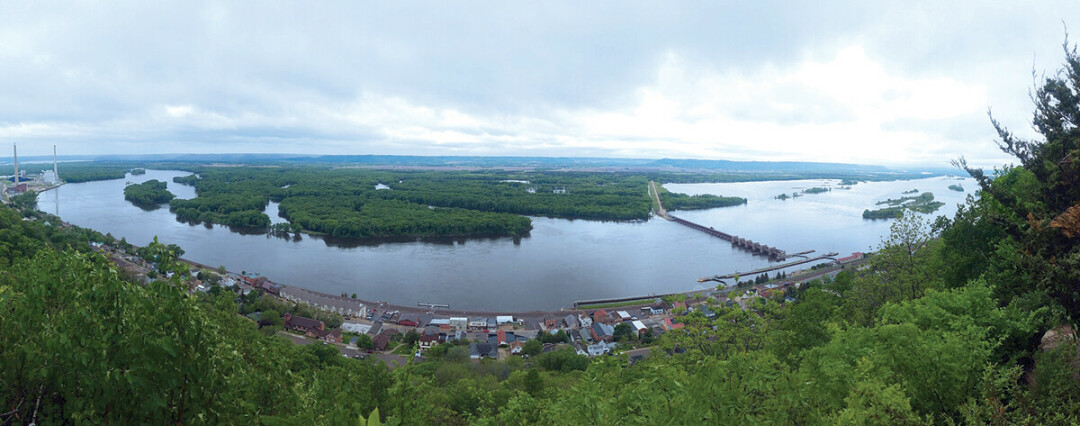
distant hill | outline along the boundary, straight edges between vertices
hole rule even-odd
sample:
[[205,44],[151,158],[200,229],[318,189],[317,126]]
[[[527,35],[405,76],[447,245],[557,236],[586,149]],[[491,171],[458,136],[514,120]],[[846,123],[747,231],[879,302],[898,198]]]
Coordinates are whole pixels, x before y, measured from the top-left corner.
[[[501,167],[551,169],[592,169],[614,171],[653,171],[794,173],[922,174],[931,175],[954,175],[959,173],[955,169],[939,167],[921,167],[904,170],[877,165],[850,164],[846,163],[745,161],[685,159],[644,159],[585,157],[525,157],[503,156],[421,156],[399,155],[321,155],[243,153],[239,154],[175,154],[59,156],[59,161],[142,161],[242,163],[271,162],[381,166],[458,167],[496,168]],[[24,163],[51,162],[52,156],[28,156],[19,159]],[[0,164],[11,164],[11,157],[0,159]]]

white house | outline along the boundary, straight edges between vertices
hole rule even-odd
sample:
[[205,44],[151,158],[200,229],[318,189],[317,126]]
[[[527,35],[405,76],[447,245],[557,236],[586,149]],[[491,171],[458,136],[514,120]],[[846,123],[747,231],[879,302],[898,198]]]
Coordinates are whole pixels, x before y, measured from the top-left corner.
[[454,329],[463,330],[467,329],[468,325],[468,317],[451,317],[449,320],[449,326]]
[[593,321],[591,317],[587,314],[583,313],[578,316],[581,327],[582,329],[591,327]]
[[487,318],[481,317],[475,317],[468,321],[468,327],[473,328],[487,328],[488,324]]

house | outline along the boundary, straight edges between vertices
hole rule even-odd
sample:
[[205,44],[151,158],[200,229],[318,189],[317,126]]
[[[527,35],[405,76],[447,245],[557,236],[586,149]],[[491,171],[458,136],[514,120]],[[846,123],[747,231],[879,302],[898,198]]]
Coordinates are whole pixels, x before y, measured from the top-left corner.
[[576,329],[580,327],[580,324],[577,316],[572,314],[568,314],[563,320],[564,325],[569,329]]
[[677,301],[672,304],[672,309],[681,309],[686,310],[687,306],[685,302],[681,301]]
[[426,334],[421,336],[418,342],[420,351],[422,352],[426,351],[439,344],[440,335],[434,334]]
[[716,313],[708,306],[703,304],[696,307],[695,309],[704,316],[711,319],[716,317]]
[[590,330],[592,339],[597,342],[603,341],[605,342],[609,342],[613,341],[614,327],[600,322],[594,322]]
[[507,339],[507,333],[503,330],[498,330],[496,334],[497,338],[497,344],[498,346],[507,345],[510,343]]
[[644,308],[642,308],[644,312],[647,308],[648,315],[660,315],[664,314],[665,311],[663,305],[658,304],[650,307]]
[[587,346],[587,351],[588,355],[593,357],[605,354],[614,350],[617,345],[616,343],[599,342],[592,345]]
[[514,319],[513,316],[496,316],[496,325],[501,325],[505,324],[514,323]]
[[284,313],[284,328],[288,330],[299,332],[310,337],[315,337],[316,331],[325,331],[325,327],[324,322],[304,317],[292,315],[291,313]]
[[570,334],[571,341],[578,342],[582,341],[582,333],[577,329],[573,329],[575,330],[571,330]]
[[553,318],[546,318],[542,324],[545,331],[553,331],[559,329],[559,321]]
[[680,323],[673,322],[671,318],[665,318],[663,323],[662,324],[663,327],[667,330],[674,330],[682,328],[684,325]]
[[377,335],[373,338],[374,348],[377,351],[382,351],[386,350],[389,343],[393,336],[401,333],[394,329],[387,329],[382,331]]
[[428,325],[435,326],[444,326],[449,327],[450,325],[450,320],[448,319],[439,319],[435,318],[437,319],[432,319],[428,324]]
[[626,321],[630,321],[631,319],[631,315],[626,311],[617,311],[616,314],[618,316],[619,320],[624,322]]
[[342,329],[334,329],[329,331],[321,330],[317,331],[314,337],[318,338],[322,340],[326,343],[338,343],[342,342]]
[[523,341],[519,340],[512,343],[510,343],[510,353],[513,355],[520,355],[522,351],[525,341]]
[[632,321],[631,324],[638,336],[640,336],[645,333],[646,333],[648,329],[644,324],[642,321],[638,320],[636,321]]
[[478,360],[485,357],[493,359],[497,358],[497,348],[487,343],[470,343],[469,347],[470,349],[470,359]]
[[594,312],[593,317],[594,322],[609,323],[612,321],[608,313],[605,310],[601,309]]
[[367,324],[346,322],[341,325],[341,328],[343,331],[357,334],[365,334],[371,330],[372,326]]
[[464,317],[450,317],[448,324],[451,329],[458,330],[466,330],[468,327],[468,318]]
[[578,319],[581,328],[587,328],[591,327],[593,320],[589,315],[585,313],[578,314]]
[[474,317],[468,321],[468,328],[473,329],[486,329],[488,324],[487,318],[480,317],[478,318]]
[[401,325],[409,327],[417,327],[419,324],[415,321],[408,319],[402,319],[398,321],[398,324]]

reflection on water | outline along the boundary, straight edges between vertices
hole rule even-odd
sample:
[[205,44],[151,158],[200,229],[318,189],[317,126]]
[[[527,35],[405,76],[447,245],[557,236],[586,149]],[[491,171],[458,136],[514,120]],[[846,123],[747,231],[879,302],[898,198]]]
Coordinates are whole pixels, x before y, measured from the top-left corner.
[[[39,204],[71,223],[124,237],[133,244],[144,245],[157,235],[161,241],[182,246],[188,259],[210,265],[224,265],[235,271],[257,271],[278,282],[333,294],[356,293],[364,298],[411,306],[419,302],[448,304],[455,309],[527,310],[565,307],[580,299],[659,294],[708,288],[696,278],[766,266],[769,261],[732,248],[729,243],[671,222],[657,219],[632,223],[533,218],[534,230],[526,237],[425,238],[354,240],[319,237],[275,237],[263,232],[233,230],[217,225],[180,223],[167,208],[145,211],[123,200],[124,181],[140,182],[151,179],[165,181],[177,198],[194,198],[194,188],[171,181],[187,172],[148,170],[146,174],[117,180],[64,185],[55,191],[51,201]],[[720,184],[666,185],[671,191],[744,196],[750,200],[746,205],[712,210],[674,213],[687,219],[793,252],[808,249],[839,251],[844,254],[874,246],[888,230],[889,221],[863,221],[862,210],[913,187],[932,192],[947,205],[938,212],[951,215],[966,193],[947,191],[948,179],[928,179],[911,182],[860,183],[849,190],[837,190],[780,202],[771,197],[797,188],[830,184],[836,187],[836,181],[803,181]],[[273,223],[285,222],[277,216],[277,203],[270,203],[266,209]],[[976,187],[968,181],[963,181],[965,188]]]

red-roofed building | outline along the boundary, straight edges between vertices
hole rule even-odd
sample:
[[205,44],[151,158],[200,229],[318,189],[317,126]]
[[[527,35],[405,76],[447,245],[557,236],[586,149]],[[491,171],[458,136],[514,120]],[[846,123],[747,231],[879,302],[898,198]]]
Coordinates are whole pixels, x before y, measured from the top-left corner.
[[677,301],[672,304],[672,309],[676,309],[681,308],[685,310],[687,307],[686,303],[682,301]]
[[507,342],[506,333],[504,330],[501,329],[497,331],[497,341],[498,345],[506,345],[510,342]]
[[673,322],[671,318],[665,318],[663,323],[663,327],[667,330],[674,330],[678,329],[683,328],[684,324],[678,323]]
[[858,260],[865,258],[865,254],[862,252],[855,252],[849,256],[837,259],[838,263],[843,264],[849,263]]
[[593,320],[597,322],[601,322],[607,324],[611,323],[611,319],[608,313],[605,310],[601,309],[594,312],[593,316]]

